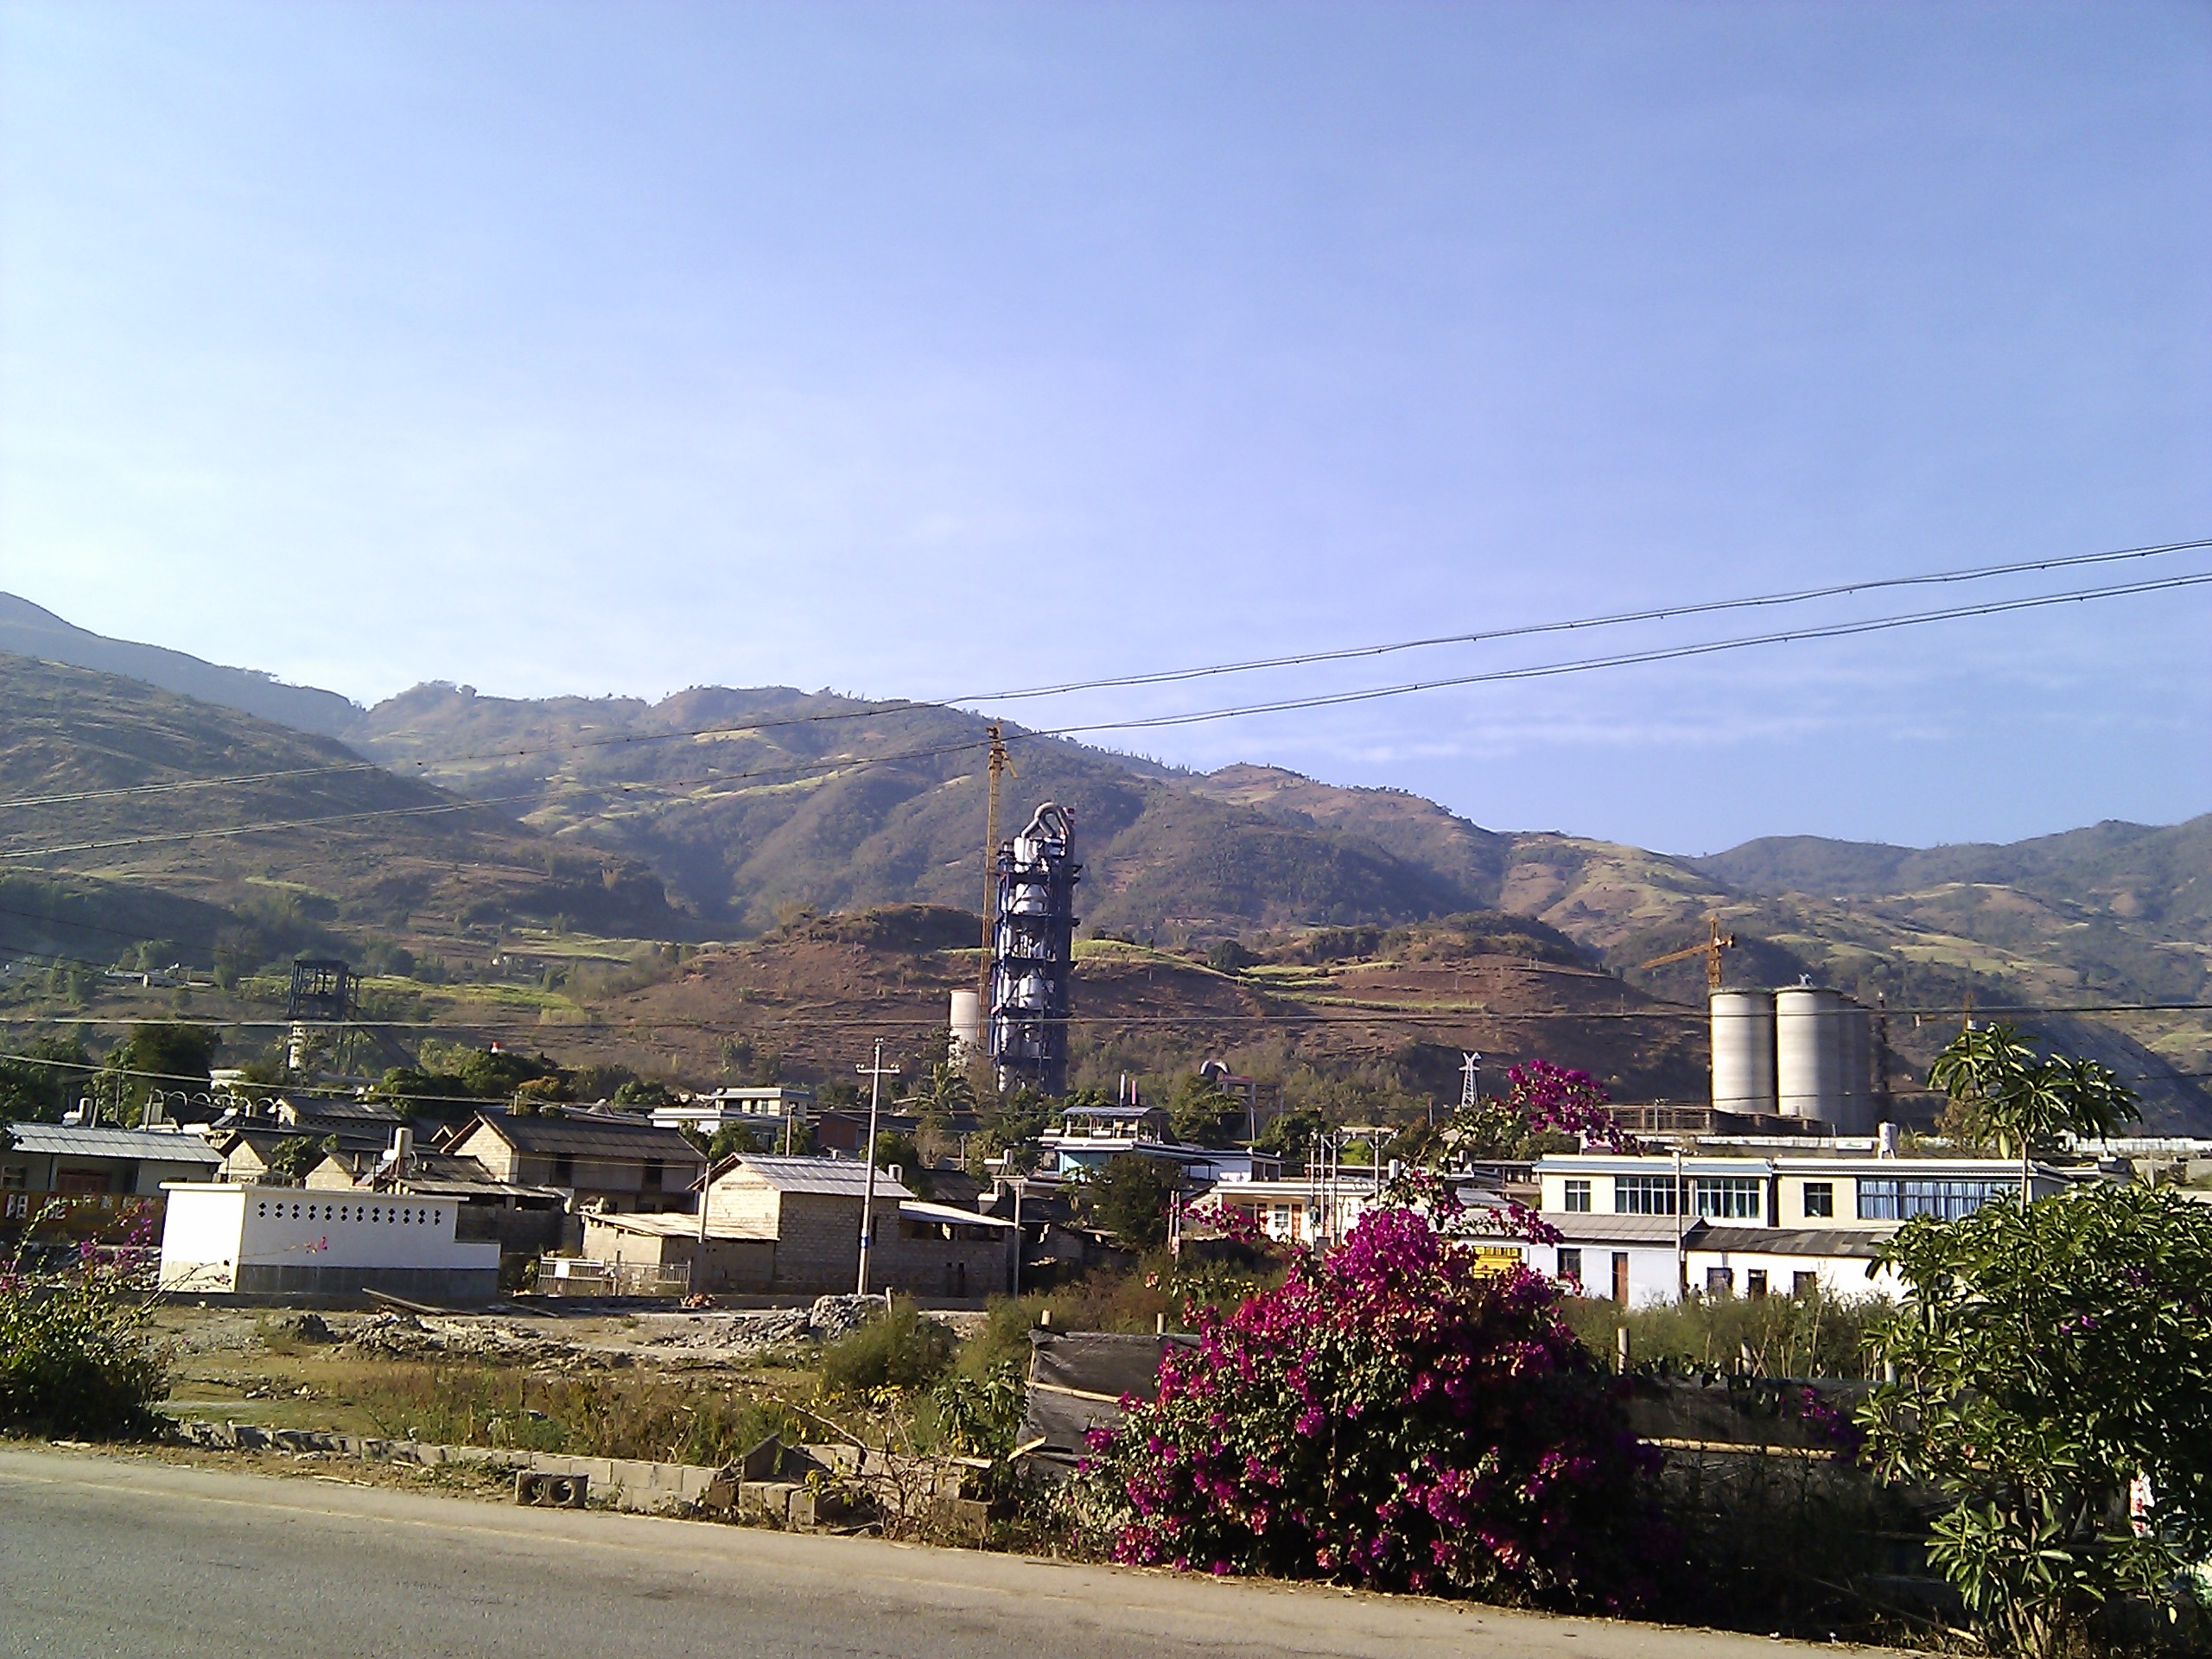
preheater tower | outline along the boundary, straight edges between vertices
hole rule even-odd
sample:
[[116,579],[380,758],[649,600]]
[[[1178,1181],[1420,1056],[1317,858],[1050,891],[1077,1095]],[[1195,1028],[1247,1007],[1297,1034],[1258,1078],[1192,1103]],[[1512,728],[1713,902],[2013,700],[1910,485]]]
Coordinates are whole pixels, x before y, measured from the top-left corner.
[[1081,870],[1071,856],[1072,814],[1048,800],[1039,807],[1026,829],[997,849],[988,1037],[989,1053],[1001,1089],[1030,1088],[1050,1097],[1065,1093],[1068,1020],[1071,1007],[1073,894]]

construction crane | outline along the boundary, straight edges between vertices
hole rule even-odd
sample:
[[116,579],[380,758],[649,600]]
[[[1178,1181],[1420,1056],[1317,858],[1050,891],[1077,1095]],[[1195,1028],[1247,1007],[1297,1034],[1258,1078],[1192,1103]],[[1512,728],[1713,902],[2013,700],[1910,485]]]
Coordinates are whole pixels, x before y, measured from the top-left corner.
[[1719,912],[1707,913],[1711,938],[1706,942],[1662,955],[1638,964],[1638,971],[1653,969],[1701,956],[1706,959],[1708,989],[1718,990],[1722,985],[1722,951],[1738,945],[1735,935],[1721,931]]

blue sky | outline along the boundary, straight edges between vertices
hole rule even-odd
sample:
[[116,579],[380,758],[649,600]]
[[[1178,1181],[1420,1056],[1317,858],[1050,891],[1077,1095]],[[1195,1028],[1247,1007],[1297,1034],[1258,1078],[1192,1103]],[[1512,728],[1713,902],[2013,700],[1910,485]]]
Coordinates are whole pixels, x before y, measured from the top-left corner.
[[[930,696],[2212,534],[2212,9],[2170,5],[166,5],[147,8],[0,6],[0,584],[87,626],[374,698],[429,677],[521,695],[770,683]],[[1692,853],[1774,832],[1924,842],[2010,838],[2113,817],[2170,822],[2212,806],[2212,588],[2054,612],[1132,736],[1122,745],[1198,766],[1258,759],[1340,782],[1410,787],[1497,828],[1560,828]],[[1721,620],[1021,707],[1027,722],[1090,721],[1736,632]],[[1821,620],[1927,603],[1912,598],[1823,608]]]

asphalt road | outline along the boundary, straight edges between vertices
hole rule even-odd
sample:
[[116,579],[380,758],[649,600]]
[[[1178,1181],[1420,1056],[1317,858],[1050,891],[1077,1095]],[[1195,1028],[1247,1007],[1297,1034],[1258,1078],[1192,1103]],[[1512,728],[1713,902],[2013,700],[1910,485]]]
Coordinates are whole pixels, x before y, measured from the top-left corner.
[[900,1659],[1163,1659],[1192,1654],[1325,1654],[1386,1659],[1716,1659],[1821,1651],[1770,1640],[1581,1619],[1555,1619],[1410,1599],[1179,1578],[995,1555],[613,1515],[531,1510],[400,1490],[184,1466],[142,1459],[21,1446],[0,1448],[0,1655],[69,1659],[94,1656],[222,1656],[224,1659],[426,1659],[429,1656],[615,1659],[622,1656],[881,1656]]

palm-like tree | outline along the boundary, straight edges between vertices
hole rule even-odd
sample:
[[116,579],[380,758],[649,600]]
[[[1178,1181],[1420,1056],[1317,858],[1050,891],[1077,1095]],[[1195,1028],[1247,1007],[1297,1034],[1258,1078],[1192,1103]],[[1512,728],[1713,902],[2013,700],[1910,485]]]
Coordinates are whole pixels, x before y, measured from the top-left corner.
[[1980,1027],[1970,1021],[1931,1065],[1929,1084],[1976,1116],[1998,1141],[2000,1152],[2019,1156],[2022,1169],[2021,1201],[2028,1203],[2031,1152],[2069,1132],[2078,1136],[2101,1136],[2141,1117],[2136,1096],[2110,1069],[2095,1061],[2060,1056],[2041,1057],[2022,1039],[2016,1027],[1999,1021]]

